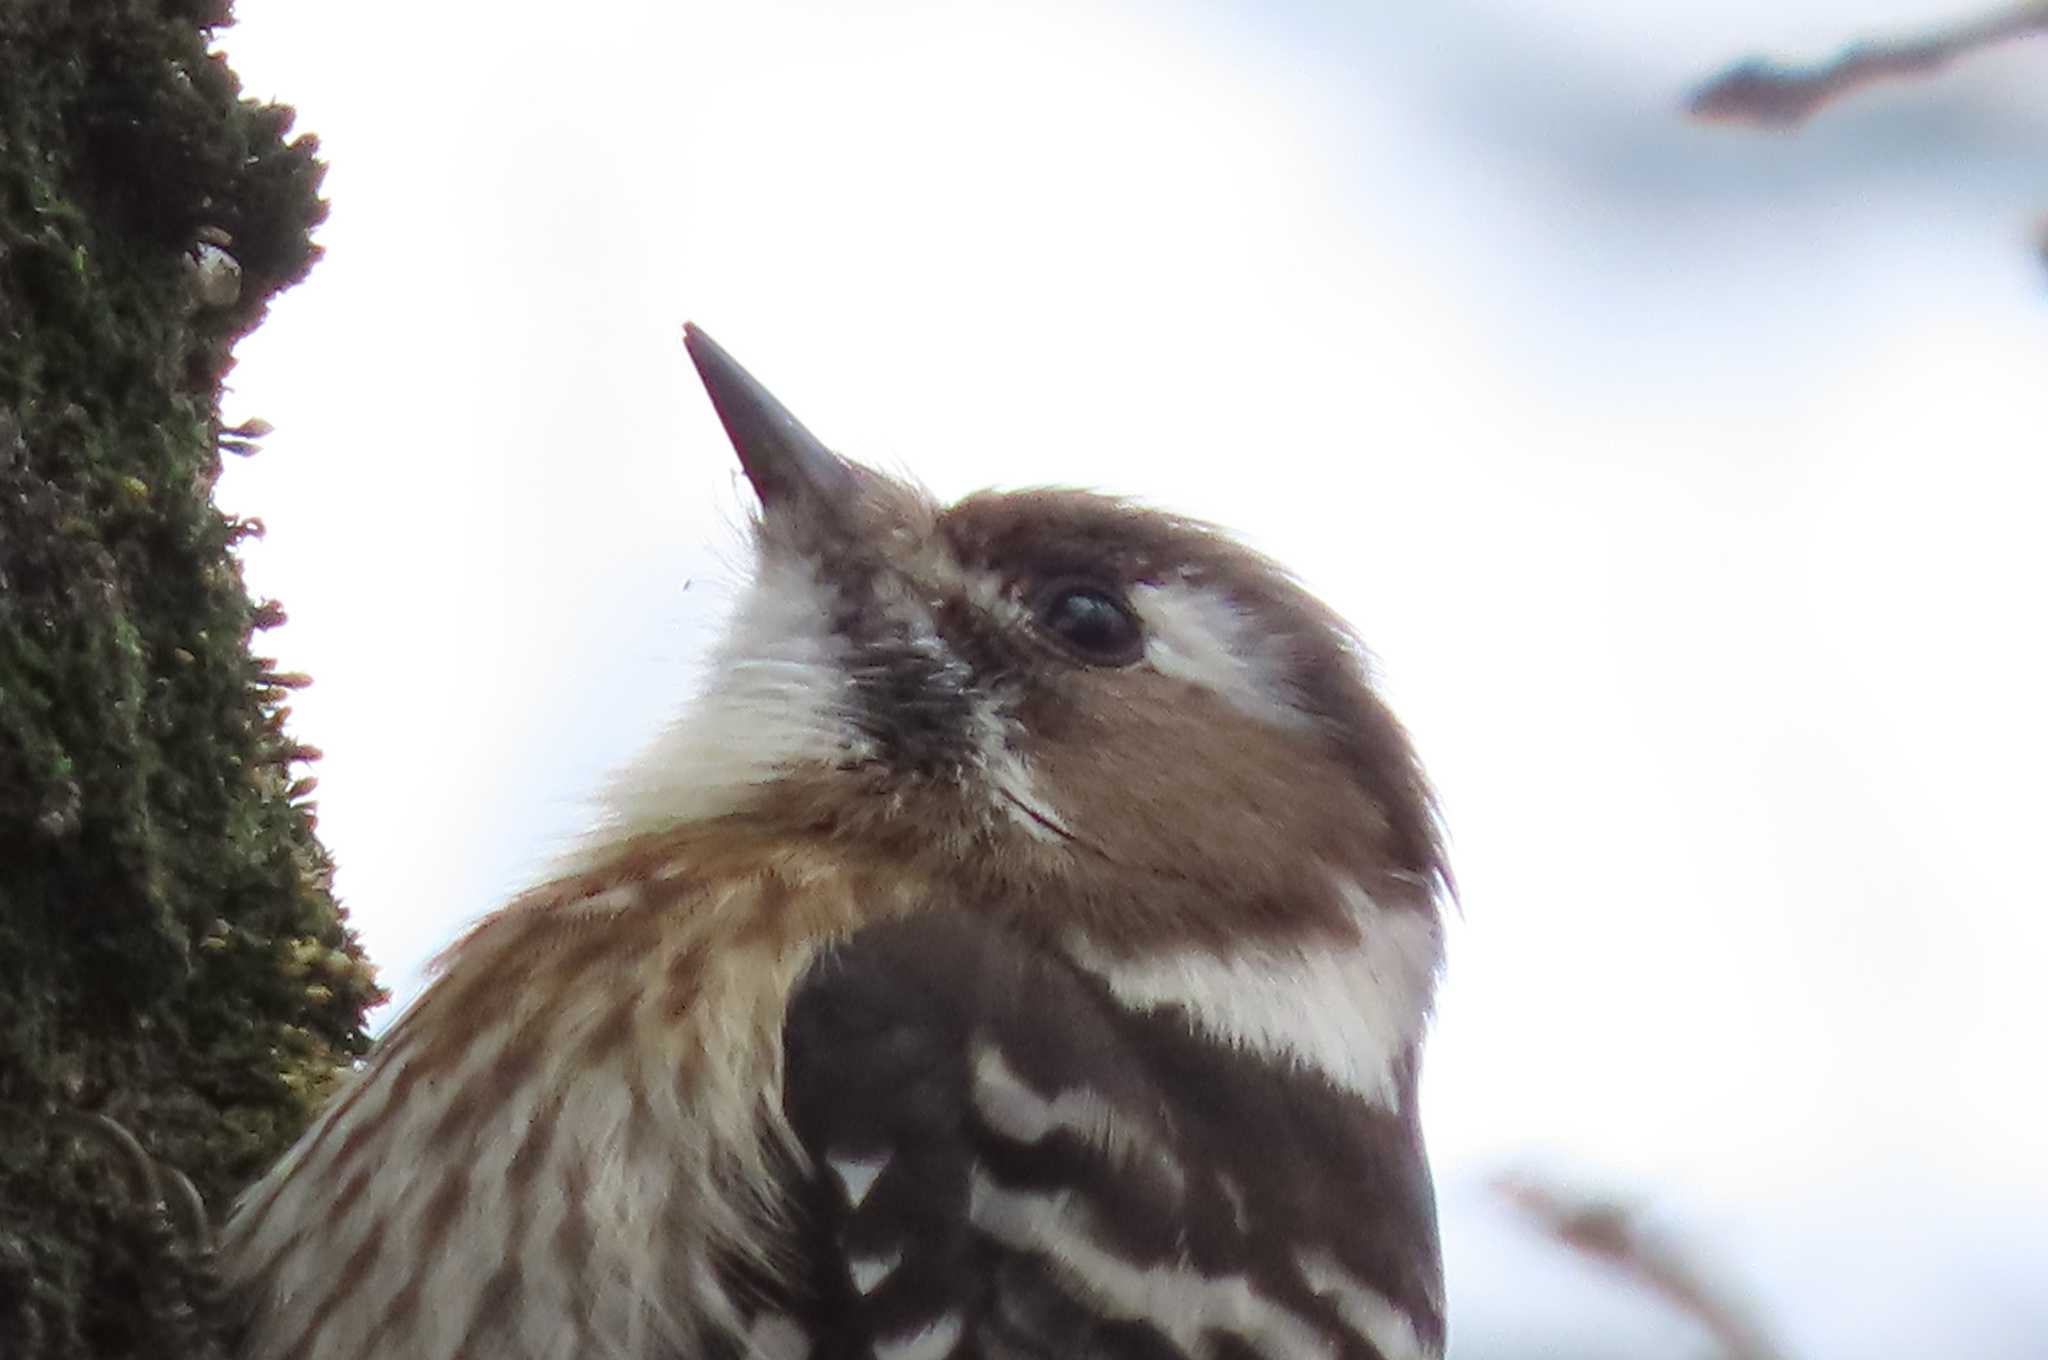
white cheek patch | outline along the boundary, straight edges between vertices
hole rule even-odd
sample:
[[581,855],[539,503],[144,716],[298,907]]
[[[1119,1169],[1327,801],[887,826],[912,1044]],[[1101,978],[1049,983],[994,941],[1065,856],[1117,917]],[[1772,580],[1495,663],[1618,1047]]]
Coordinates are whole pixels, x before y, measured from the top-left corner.
[[1441,961],[1441,936],[1434,913],[1416,908],[1384,909],[1352,881],[1339,878],[1338,888],[1360,931],[1356,944],[1291,947],[1250,944],[1226,956],[1198,948],[1160,951],[1133,958],[1114,957],[1083,938],[1069,939],[1068,948],[1077,963],[1102,977],[1120,1003],[1141,1011],[1178,1006],[1196,1031],[1212,1039],[1315,1074],[1383,1109],[1400,1112],[1399,1063],[1422,1037]]
[[1001,712],[991,700],[976,703],[972,738],[976,753],[976,763],[998,813],[1035,840],[1058,843],[1073,833],[1040,788],[1028,761],[1012,744],[1011,734],[1016,722]]
[[[623,839],[743,811],[774,781],[798,766],[856,764],[875,757],[874,741],[855,722],[859,701],[853,643],[830,626],[838,603],[819,566],[805,559],[765,552],[705,669],[709,682],[683,715],[610,782],[602,800],[603,816],[590,844],[570,856],[564,871]],[[1070,833],[1013,741],[1015,722],[993,695],[979,695],[973,705],[967,737],[973,773],[986,791],[991,812],[1037,840],[1060,841]],[[945,682],[969,690],[975,677],[938,634],[928,602],[901,577],[886,575],[875,583],[876,599],[906,631],[911,646],[928,654]],[[962,572],[955,566],[946,580],[980,606],[1016,612],[992,574]]]
[[600,834],[605,845],[684,822],[719,816],[742,809],[769,783],[795,766],[860,759],[867,742],[852,721],[854,698],[848,663],[849,641],[832,630],[833,593],[810,561],[771,553],[764,555],[707,667],[708,684],[689,710],[613,781],[603,800],[608,818]]
[[1160,673],[1204,688],[1252,717],[1282,728],[1303,729],[1312,723],[1287,678],[1290,670],[1286,638],[1262,632],[1253,618],[1220,593],[1184,582],[1136,586],[1130,597],[1147,633],[1144,661]]

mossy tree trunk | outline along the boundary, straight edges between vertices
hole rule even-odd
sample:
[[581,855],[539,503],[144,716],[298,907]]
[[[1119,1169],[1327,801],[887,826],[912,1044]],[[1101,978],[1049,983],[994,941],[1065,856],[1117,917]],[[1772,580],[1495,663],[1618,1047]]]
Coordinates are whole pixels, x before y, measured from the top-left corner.
[[365,1045],[361,1017],[378,992],[330,891],[330,863],[315,834],[305,749],[288,737],[282,700],[301,680],[250,654],[250,638],[282,617],[275,603],[249,600],[231,549],[257,526],[223,516],[211,502],[224,440],[217,402],[233,344],[312,263],[321,169],[311,137],[288,141],[290,110],[245,101],[223,59],[207,50],[227,0],[0,0],[0,1355],[10,1359],[222,1356],[228,1345],[208,1298],[203,1226],[179,1206],[186,1177],[217,1213],[296,1133],[324,1082]]

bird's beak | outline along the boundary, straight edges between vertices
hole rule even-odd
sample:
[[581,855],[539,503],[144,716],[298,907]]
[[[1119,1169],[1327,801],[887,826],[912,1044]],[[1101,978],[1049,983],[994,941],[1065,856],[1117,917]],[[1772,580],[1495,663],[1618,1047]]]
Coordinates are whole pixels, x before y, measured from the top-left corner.
[[854,467],[827,449],[760,382],[694,323],[684,325],[685,344],[716,411],[766,512],[794,512],[828,522],[842,520],[850,503],[860,494],[860,479]]

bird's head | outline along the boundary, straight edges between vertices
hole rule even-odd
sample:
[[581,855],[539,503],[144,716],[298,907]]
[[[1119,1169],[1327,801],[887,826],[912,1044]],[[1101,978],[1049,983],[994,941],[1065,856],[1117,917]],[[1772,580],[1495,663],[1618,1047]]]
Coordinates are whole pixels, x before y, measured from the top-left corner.
[[1350,930],[1347,892],[1426,909],[1447,880],[1430,794],[1404,733],[1369,685],[1362,651],[1345,625],[1277,566],[1210,527],[1107,497],[1064,489],[980,494],[944,507],[918,487],[834,455],[710,338],[692,327],[686,343],[762,506],[754,529],[759,558],[698,705],[618,786],[614,836],[727,817],[894,857],[936,880],[1057,929],[1077,927],[1112,946]]
[[976,495],[952,505],[831,453],[706,336],[691,331],[688,346],[760,501],[754,568],[696,704],[614,789],[611,818],[577,865],[482,922],[445,955],[444,974],[387,1034],[363,1074],[241,1205],[223,1259],[251,1305],[251,1358],[599,1353],[720,1352],[785,1355],[804,1328],[884,1354],[951,1355],[973,1326],[974,1354],[1043,1332],[1018,1353],[1292,1354],[1440,1355],[1442,1303],[1433,1206],[1415,1099],[1447,878],[1428,791],[1403,733],[1374,693],[1352,634],[1280,569],[1207,526],[1071,490]]

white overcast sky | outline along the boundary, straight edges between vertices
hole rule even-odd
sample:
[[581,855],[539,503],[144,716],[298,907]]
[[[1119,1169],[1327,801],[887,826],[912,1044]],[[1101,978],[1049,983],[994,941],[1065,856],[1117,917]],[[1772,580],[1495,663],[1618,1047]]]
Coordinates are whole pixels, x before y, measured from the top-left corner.
[[253,94],[294,102],[329,158],[327,258],[242,349],[226,413],[273,422],[265,453],[222,479],[223,506],[268,522],[246,570],[292,617],[265,644],[317,682],[294,703],[296,735],[321,747],[320,823],[355,923],[401,999],[459,928],[521,887],[584,824],[590,791],[683,701],[735,567],[744,489],[678,345],[683,320],[704,323],[831,444],[956,494],[987,484],[1085,483],[1222,520],[1296,567],[1361,627],[1442,788],[1465,895],[1425,1095],[1444,1190],[1456,1357],[1702,1355],[1696,1335],[1530,1236],[1486,1197],[1486,1176],[1519,1167],[1633,1195],[1761,1302],[1797,1356],[2039,1356],[2048,1327],[2044,812],[2048,282],[2028,240],[2048,202],[2048,45],[2015,45],[1930,82],[1871,91],[1789,139],[1687,125],[1675,110],[1689,84],[1736,55],[1820,56],[1844,38],[1946,18],[1937,1],[1329,4],[632,3],[374,6],[243,0],[223,44]]

